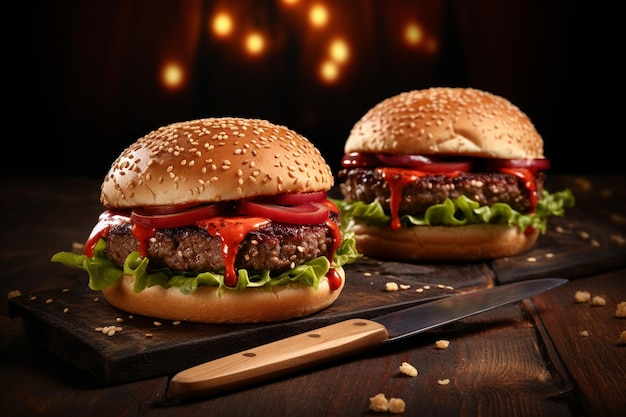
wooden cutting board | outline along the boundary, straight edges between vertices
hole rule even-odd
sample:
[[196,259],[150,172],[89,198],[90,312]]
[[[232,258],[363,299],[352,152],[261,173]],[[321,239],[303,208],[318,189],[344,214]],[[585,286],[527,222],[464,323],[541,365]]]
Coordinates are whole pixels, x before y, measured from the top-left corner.
[[[613,238],[614,233],[608,225],[597,222],[583,230],[580,226],[585,214],[571,210],[566,218],[553,219],[547,234],[542,236],[536,247],[526,254],[489,262],[450,264],[419,264],[383,261],[365,258],[345,267],[347,276],[345,288],[337,301],[325,310],[306,318],[271,324],[226,325],[171,322],[138,316],[131,317],[110,305],[99,293],[85,287],[52,290],[35,294],[25,294],[9,300],[9,316],[22,318],[26,336],[35,343],[91,375],[101,384],[113,384],[171,374],[203,362],[349,318],[370,318],[408,306],[459,292],[479,289],[502,283],[541,277],[576,278],[626,265],[626,246]],[[107,326],[116,326],[122,329],[110,337],[94,329]],[[409,286],[394,292],[385,291],[387,281]]]

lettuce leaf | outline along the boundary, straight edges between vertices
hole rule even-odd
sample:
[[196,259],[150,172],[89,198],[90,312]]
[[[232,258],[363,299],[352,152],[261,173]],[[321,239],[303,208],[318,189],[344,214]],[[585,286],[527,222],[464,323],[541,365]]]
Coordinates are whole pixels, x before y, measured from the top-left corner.
[[[569,188],[552,194],[545,190],[537,204],[535,212],[531,214],[523,214],[513,209],[509,205],[502,203],[497,203],[491,206],[482,206],[477,202],[463,196],[456,199],[446,199],[443,203],[434,205],[428,208],[424,214],[417,216],[405,215],[401,217],[401,223],[403,227],[436,226],[456,226],[478,224],[507,224],[511,226],[517,226],[524,230],[530,227],[545,233],[547,226],[547,218],[551,216],[563,216],[566,208],[572,208],[575,203],[575,199]],[[363,222],[369,226],[388,226],[391,222],[391,216],[385,213],[380,202],[367,203],[359,201],[347,201],[334,199],[333,201],[341,211],[342,228],[349,230],[355,221]]]
[[89,273],[89,287],[94,290],[101,290],[112,285],[125,274],[134,276],[134,292],[138,293],[145,289],[155,285],[159,285],[165,288],[176,287],[184,294],[190,294],[194,292],[201,286],[218,286],[218,296],[226,290],[242,290],[248,288],[269,287],[297,282],[316,289],[320,281],[327,273],[331,267],[335,268],[353,262],[361,256],[356,249],[354,234],[348,231],[343,237],[342,243],[336,252],[332,265],[326,257],[319,257],[307,263],[284,272],[273,275],[268,271],[251,274],[246,270],[238,270],[238,281],[236,287],[229,287],[224,284],[224,273],[212,272],[186,272],[174,271],[168,268],[148,270],[149,260],[141,257],[137,251],[133,252],[126,258],[123,269],[107,258],[105,254],[106,243],[104,239],[100,239],[95,246],[93,259],[81,254],[69,252],[58,252],[52,256],[51,261],[58,262],[70,267],[83,269]]

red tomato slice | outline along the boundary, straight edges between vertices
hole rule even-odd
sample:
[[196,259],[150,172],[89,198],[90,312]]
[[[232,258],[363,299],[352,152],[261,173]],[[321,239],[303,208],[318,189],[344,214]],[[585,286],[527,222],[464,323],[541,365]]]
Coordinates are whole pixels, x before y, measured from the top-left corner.
[[279,205],[290,206],[304,204],[314,202],[321,202],[327,198],[327,191],[317,191],[319,192],[302,193],[296,192],[284,193],[272,196],[264,196],[257,199],[259,202]]
[[487,169],[512,168],[520,168],[527,169],[535,173],[541,171],[548,170],[550,167],[550,163],[548,159],[543,158],[541,159],[486,159],[485,162]]
[[133,211],[146,215],[152,215],[171,214],[181,212],[201,204],[203,203],[184,203],[182,204],[168,205],[150,206],[146,206],[139,208],[137,208]]
[[211,204],[198,206],[187,210],[168,214],[145,214],[140,211],[132,211],[131,218],[133,222],[145,228],[161,229],[170,228],[174,228],[192,224],[200,220],[217,216],[223,212],[221,204]]
[[274,204],[268,204],[250,201],[251,200],[242,200],[238,202],[238,210],[241,214],[258,217],[264,217],[274,221],[282,223],[303,224],[320,224],[325,222],[328,217],[329,208],[325,205],[321,203],[309,203],[293,206],[282,206]]
[[466,172],[470,171],[472,167],[472,163],[468,160],[458,160],[443,158],[437,158],[437,159],[420,155],[388,154],[376,154],[377,158],[386,165],[398,167],[405,167],[431,173]]
[[341,164],[344,168],[364,167],[379,166],[380,162],[375,154],[368,153],[352,152],[354,153],[345,154],[342,159]]

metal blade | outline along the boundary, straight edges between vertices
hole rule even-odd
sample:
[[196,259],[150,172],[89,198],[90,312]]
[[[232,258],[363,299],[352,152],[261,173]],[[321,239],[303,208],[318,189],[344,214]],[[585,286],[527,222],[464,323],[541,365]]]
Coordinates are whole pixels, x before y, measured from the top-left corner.
[[374,321],[384,325],[390,336],[385,342],[389,342],[410,336],[439,326],[513,302],[523,299],[566,283],[568,279],[546,278],[519,282],[452,296],[405,309],[372,319]]

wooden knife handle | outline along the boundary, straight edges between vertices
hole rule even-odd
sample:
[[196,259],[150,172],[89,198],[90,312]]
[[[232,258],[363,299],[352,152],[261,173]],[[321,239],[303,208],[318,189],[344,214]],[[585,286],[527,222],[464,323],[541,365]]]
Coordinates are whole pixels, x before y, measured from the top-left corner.
[[175,400],[186,399],[240,387],[265,380],[333,360],[378,346],[389,337],[386,328],[377,322],[363,319],[351,319],[310,331],[211,361],[182,371],[175,375],[170,382],[167,391],[167,398]]

